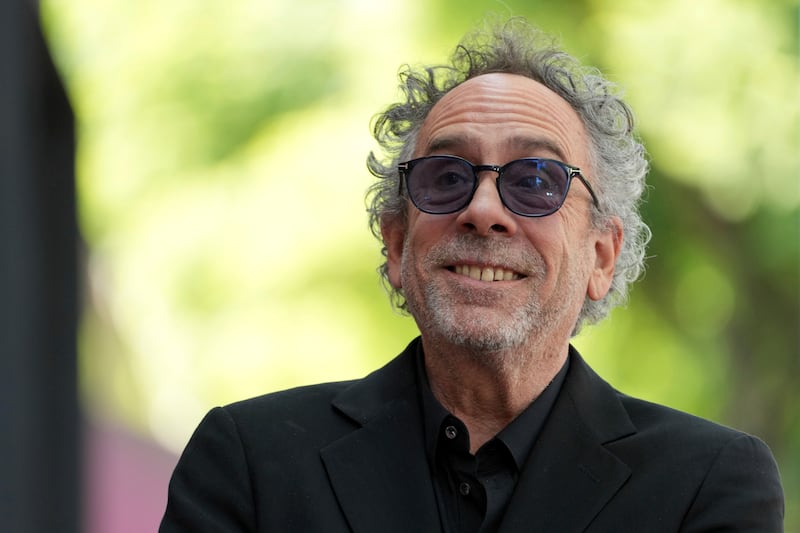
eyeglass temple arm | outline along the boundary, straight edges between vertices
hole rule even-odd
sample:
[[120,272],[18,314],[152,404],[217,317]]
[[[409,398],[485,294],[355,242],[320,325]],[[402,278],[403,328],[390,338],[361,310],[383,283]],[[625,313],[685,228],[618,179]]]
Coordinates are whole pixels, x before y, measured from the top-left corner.
[[402,197],[403,191],[403,183],[406,173],[408,172],[409,166],[408,162],[398,164],[398,195]]
[[590,194],[592,198],[594,204],[599,210],[599,202],[597,196],[588,182],[581,173],[580,169],[573,167],[568,167],[570,171],[570,178],[573,178],[577,177],[582,183]]

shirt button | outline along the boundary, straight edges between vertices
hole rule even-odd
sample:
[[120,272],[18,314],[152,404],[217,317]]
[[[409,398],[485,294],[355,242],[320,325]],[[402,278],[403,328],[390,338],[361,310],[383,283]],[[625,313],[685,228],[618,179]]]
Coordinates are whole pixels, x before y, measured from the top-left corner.
[[451,440],[456,438],[457,434],[457,429],[453,426],[447,426],[445,429],[445,434],[447,438]]
[[468,496],[470,492],[471,488],[470,484],[466,482],[462,482],[459,486],[459,491],[462,496]]

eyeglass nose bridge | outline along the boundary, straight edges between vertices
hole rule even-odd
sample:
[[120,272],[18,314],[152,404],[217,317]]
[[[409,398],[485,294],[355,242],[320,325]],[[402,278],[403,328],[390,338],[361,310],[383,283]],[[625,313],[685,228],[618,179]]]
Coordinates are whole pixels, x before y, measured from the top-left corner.
[[[471,202],[480,183],[480,179],[479,174],[485,171],[489,171],[497,173],[497,180],[501,177],[503,171],[503,167],[496,165],[472,165],[472,168],[475,181],[472,192],[469,199],[468,204]],[[496,179],[495,183],[498,195],[502,204],[507,207],[505,200],[500,190],[500,184]]]
[[505,199],[500,189],[499,179],[501,176],[503,171],[503,167],[496,165],[471,165],[475,181],[471,192],[465,206],[471,203],[478,188],[480,183],[480,172],[489,171],[497,173],[497,180],[495,181],[495,185],[500,202],[502,203],[504,207],[508,207]]
[[480,183],[479,172],[489,171],[497,173],[497,178],[495,182],[495,185],[500,202],[502,203],[504,207],[511,209],[508,205],[500,187],[500,179],[503,173],[504,167],[497,165],[472,165],[472,168],[475,180],[472,192],[467,202],[467,206],[471,202]]
[[477,179],[479,173],[485,171],[489,171],[496,172],[499,176],[502,172],[502,167],[497,165],[472,165],[473,173]]

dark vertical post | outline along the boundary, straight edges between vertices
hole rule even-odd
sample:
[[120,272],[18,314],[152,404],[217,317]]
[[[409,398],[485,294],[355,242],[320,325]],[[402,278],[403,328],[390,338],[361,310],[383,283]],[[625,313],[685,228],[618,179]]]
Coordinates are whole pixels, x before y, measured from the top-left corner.
[[74,173],[74,140],[72,112],[42,37],[36,3],[23,0],[1,0],[0,5],[0,525],[1,530],[13,533],[78,532],[80,511],[79,423],[76,376],[77,276],[77,233]]

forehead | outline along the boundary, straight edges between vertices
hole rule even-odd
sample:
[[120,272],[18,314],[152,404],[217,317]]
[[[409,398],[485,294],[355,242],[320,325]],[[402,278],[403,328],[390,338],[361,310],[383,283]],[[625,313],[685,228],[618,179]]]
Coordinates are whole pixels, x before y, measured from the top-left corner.
[[[424,122],[417,141],[416,156],[438,153],[454,153],[470,158],[504,155],[520,157],[535,156],[547,156],[578,165],[586,165],[587,136],[583,123],[572,107],[561,97],[543,85],[525,76],[501,73],[492,73],[473,78],[454,88],[435,104]],[[499,164],[505,161],[492,161]]]

